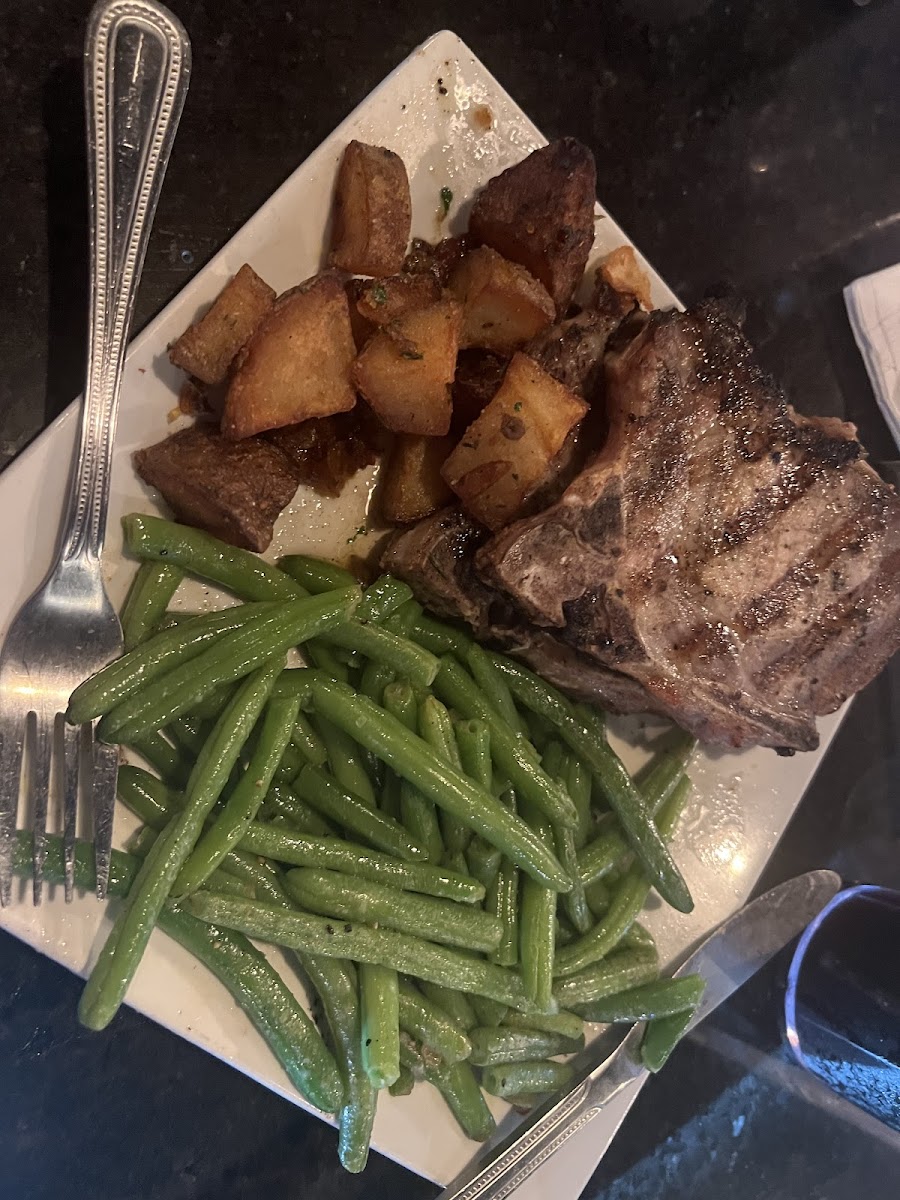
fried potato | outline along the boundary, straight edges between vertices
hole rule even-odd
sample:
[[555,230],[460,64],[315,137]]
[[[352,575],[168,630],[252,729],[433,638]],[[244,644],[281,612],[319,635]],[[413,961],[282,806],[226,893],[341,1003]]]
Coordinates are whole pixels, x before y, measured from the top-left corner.
[[351,371],[356,350],[351,329],[347,297],[342,283],[333,275],[321,275],[279,297],[272,312],[239,356],[228,391],[222,420],[222,434],[232,440],[313,418],[350,410],[356,402],[356,393],[351,381]]
[[375,276],[393,275],[401,270],[410,236],[411,204],[408,178],[404,163],[398,155],[384,147],[372,146],[353,140],[346,146],[339,168],[334,201],[330,259],[330,265],[357,274]]
[[653,305],[649,275],[639,264],[632,246],[626,244],[610,252],[599,264],[598,275],[618,293],[635,299],[645,311],[652,311]]
[[258,276],[248,264],[244,264],[233,278],[227,283],[209,309],[200,320],[190,326],[169,349],[169,358],[172,363],[206,384],[217,384],[224,380],[237,354],[250,339],[271,311],[275,301],[276,292]]
[[356,306],[361,317],[374,325],[387,325],[413,310],[424,308],[441,299],[441,287],[436,277],[429,273],[416,274],[401,273],[386,278],[361,281]]
[[452,492],[440,474],[441,468],[454,445],[450,437],[426,437],[415,435],[398,435],[384,469],[381,491],[381,504],[383,517],[391,523],[404,524],[415,522],[445,506],[452,498]]
[[517,352],[511,361],[499,390],[444,463],[441,474],[473,517],[494,531],[518,516],[529,496],[542,485],[569,433],[588,411],[588,406],[523,353]]
[[594,235],[596,171],[592,152],[573,138],[564,138],[532,153],[527,158],[490,180],[475,201],[468,230],[473,239],[495,249],[506,258],[523,265],[549,291],[559,315],[563,315],[583,274]]
[[522,266],[508,260],[487,245],[470,251],[451,274],[447,288],[464,307],[461,346],[482,348],[502,353],[511,353],[552,323],[556,314],[555,304],[546,289]]
[[444,299],[426,308],[412,311],[379,330],[370,340],[358,357],[353,369],[353,378],[358,389],[387,428],[395,432],[435,436],[448,434],[451,417],[451,385],[454,375],[463,311],[454,300]]

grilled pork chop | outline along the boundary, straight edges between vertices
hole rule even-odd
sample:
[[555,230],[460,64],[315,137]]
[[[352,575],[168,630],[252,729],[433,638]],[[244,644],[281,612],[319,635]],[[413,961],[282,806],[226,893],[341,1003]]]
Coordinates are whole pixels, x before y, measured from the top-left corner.
[[572,649],[550,631],[540,629],[528,621],[508,597],[486,585],[474,571],[475,552],[490,535],[457,508],[447,508],[394,537],[381,559],[384,569],[409,583],[419,600],[439,616],[460,620],[470,625],[479,639],[494,641],[525,661],[548,680],[577,698],[600,702],[618,713],[648,711],[648,700],[643,688],[635,680],[605,667]]
[[740,329],[713,303],[687,313],[655,313],[633,340],[606,356],[606,388],[610,430],[606,446],[552,508],[504,529],[479,550],[476,561],[483,580],[510,597],[528,617],[595,662],[637,681],[646,691],[646,708],[667,713],[708,744],[736,747],[760,744],[787,749],[812,749],[818,744],[814,716],[830,712],[874,677],[900,643],[900,499],[864,462],[854,428],[834,419],[808,419],[796,415],[759,367]]

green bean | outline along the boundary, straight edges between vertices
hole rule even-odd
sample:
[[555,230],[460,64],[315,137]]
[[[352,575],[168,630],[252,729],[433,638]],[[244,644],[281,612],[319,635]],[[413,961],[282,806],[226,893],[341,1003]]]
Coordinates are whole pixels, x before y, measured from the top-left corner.
[[141,559],[150,559],[176,565],[189,573],[217,584],[244,600],[289,600],[305,593],[304,589],[286,574],[249,552],[237,548],[195,528],[147,515],[134,513],[123,517],[124,550]]
[[384,815],[402,823],[401,797],[401,787],[402,781],[391,771],[386,771],[384,783],[382,787],[379,804],[379,809]]
[[[402,780],[399,786],[400,816],[403,824],[426,849],[428,860],[437,863],[443,860],[445,850],[443,838],[434,803],[426,797],[409,781]],[[413,689],[406,681],[386,685],[383,693],[384,709],[415,734],[418,726],[418,709]]]
[[400,1073],[399,1050],[399,1004],[397,971],[381,966],[363,964],[359,969],[361,1014],[362,1062],[371,1083],[377,1090],[389,1087],[396,1081]]
[[[696,743],[689,735],[680,734],[671,747],[660,751],[635,778],[644,800],[649,814],[655,818],[680,781]],[[585,886],[605,876],[612,868],[626,859],[630,845],[623,834],[615,825],[582,849],[578,856],[579,877]]]
[[694,1014],[692,1008],[681,1012],[658,1018],[648,1023],[642,1042],[640,1051],[642,1065],[655,1074],[663,1067],[690,1024]]
[[158,832],[145,825],[131,834],[125,841],[124,848],[127,852],[141,859],[145,858],[158,836]]
[[566,1086],[574,1077],[574,1070],[569,1064],[547,1060],[500,1064],[489,1067],[482,1073],[482,1086],[490,1094],[503,1098],[555,1092]]
[[403,637],[411,637],[411,631],[416,621],[423,613],[422,605],[413,598],[406,601],[383,621],[383,627]]
[[[469,999],[476,1014],[478,1024],[482,1026],[499,1026],[510,1011],[510,1007],[489,997],[478,995],[471,995]],[[534,1009],[529,1009],[530,1013]]]
[[342,729],[318,714],[314,719],[314,726],[326,748],[329,767],[338,783],[370,809],[376,809],[376,799],[373,785],[362,763],[358,747],[354,740]]
[[[604,958],[619,942],[645,904],[652,886],[644,873],[642,863],[636,861],[627,872],[613,894],[609,909],[600,922],[577,942],[562,949],[557,957],[556,970],[559,976],[571,975]],[[658,829],[661,839],[670,840],[690,793],[691,787],[688,777],[683,777],[662,809],[657,820]]]
[[450,901],[401,891],[384,884],[357,880],[352,888],[348,888],[346,876],[333,872],[300,867],[289,872],[286,881],[287,890],[304,909],[324,915],[369,923],[422,937],[427,940],[478,951],[492,950],[496,945],[502,930],[495,918],[479,909],[460,906]]
[[562,1011],[558,1013],[525,1015],[511,1010],[503,1020],[502,1025],[519,1030],[536,1030],[559,1035],[573,1041],[583,1037],[584,1029],[584,1020],[573,1012]]
[[359,581],[352,573],[330,561],[312,556],[298,554],[280,557],[278,561],[278,568],[300,584],[309,593],[316,594],[358,586]]
[[407,980],[401,979],[399,985],[399,1027],[439,1054],[446,1063],[450,1064],[467,1058],[472,1047],[465,1031],[441,1009],[429,1001]]
[[[450,716],[445,706],[433,696],[427,696],[418,707],[418,731],[423,739],[445,763],[461,773],[463,769]],[[444,845],[449,855],[456,855],[464,852],[471,838],[471,831],[450,813],[442,811],[440,815],[440,824]]]
[[398,674],[407,678],[416,686],[427,687],[431,684],[439,668],[439,660],[428,651],[406,638],[379,627],[351,622],[329,632],[323,640],[342,648],[357,651],[369,659],[394,668]]
[[577,813],[567,794],[544,773],[539,764],[534,748],[497,716],[471,677],[454,658],[445,657],[433,685],[435,693],[448,706],[455,709],[465,717],[482,719],[489,726],[491,751],[494,764],[508,777],[518,796],[529,800],[551,819],[561,824],[574,826],[577,822]]
[[[197,957],[223,984],[260,1033],[299,1092],[311,1103],[324,1112],[336,1112],[344,1089],[333,1058],[307,1014],[266,958],[242,935],[198,921],[182,910],[166,907],[159,912],[158,927]],[[111,854],[109,895],[126,896],[138,876],[142,865],[135,859],[114,849]],[[94,855],[91,843],[78,841],[75,850],[75,885],[89,892],[95,889]],[[62,882],[64,878],[62,839],[49,836],[43,875],[48,882]],[[32,861],[31,836],[20,832],[16,834],[14,868],[18,874],[30,874]]]
[[145,562],[140,565],[131,585],[121,614],[124,648],[129,651],[147,639],[165,614],[168,604],[183,578],[183,571],[177,566],[164,563]]
[[477,1024],[478,1020],[470,1000],[460,992],[439,985],[428,981],[421,981],[420,986],[425,996],[442,1010],[466,1032]]
[[482,1142],[490,1138],[496,1130],[496,1124],[471,1068],[466,1062],[459,1062],[451,1065],[435,1064],[426,1066],[425,1076],[440,1092],[460,1127],[469,1139]]
[[257,813],[290,738],[300,704],[295,700],[270,700],[260,723],[260,733],[252,756],[240,780],[210,828],[203,833],[179,872],[172,889],[173,896],[183,898],[201,886],[233,847],[238,844]]
[[473,995],[483,995],[526,1012],[533,1009],[516,974],[465,952],[387,929],[377,928],[300,913],[291,913],[271,905],[212,895],[199,891],[186,902],[191,912],[202,919],[236,929],[261,940],[312,953],[383,965]]
[[400,1065],[397,1079],[390,1086],[388,1090],[392,1097],[400,1097],[408,1095],[412,1092],[415,1084],[415,1079],[410,1069],[403,1065]]
[[213,721],[218,718],[232,696],[234,687],[234,683],[224,683],[212,689],[201,699],[186,711],[186,715],[197,721]]
[[604,916],[609,907],[611,896],[611,887],[615,886],[615,881],[610,875],[593,882],[585,887],[584,891],[587,904],[594,918],[599,919]]
[[311,672],[312,700],[317,710],[343,728],[436,803],[503,850],[518,865],[551,888],[565,890],[571,884],[553,854],[525,824],[507,811],[491,795],[445,764],[419,739],[388,713],[353,691]]
[[271,612],[254,618],[241,628],[226,634],[196,658],[172,669],[108,712],[100,722],[99,732],[103,740],[129,740],[162,727],[191,708],[222,683],[241,679],[267,661],[284,654],[286,650],[346,618],[359,594],[348,591],[290,601]]
[[413,593],[409,585],[400,580],[385,574],[376,579],[365,591],[356,615],[358,620],[377,624],[385,619],[404,604],[413,598]]
[[438,655],[453,653],[461,662],[465,662],[469,650],[473,643],[471,636],[462,630],[440,621],[422,612],[411,624],[409,635],[426,648]]
[[318,768],[308,763],[298,775],[293,786],[298,796],[312,806],[320,813],[377,848],[407,861],[423,861],[427,858],[425,848],[406,832],[403,826],[367,804],[340,786],[336,780]]
[[361,677],[359,688],[360,693],[380,705],[383,701],[383,695],[386,687],[396,679],[396,672],[385,663],[370,660],[366,664]]
[[145,860],[138,879],[118,917],[83,992],[79,1008],[79,1018],[88,1028],[103,1029],[116,1013],[141,958],[157,918],[180,869],[197,840],[205,821],[226,783],[242,747],[265,704],[278,671],[278,665],[267,664],[247,679],[217,724],[193,770],[187,786],[185,808],[170,821]]
[[470,1031],[471,1051],[469,1058],[473,1065],[483,1067],[506,1063],[521,1062],[578,1052],[584,1048],[584,1035],[574,1039],[552,1032],[507,1028],[502,1027],[479,1027]]
[[569,944],[575,940],[578,936],[565,914],[558,910],[556,915],[555,930],[555,947],[559,948]]
[[588,841],[592,826],[591,797],[592,799],[591,775],[589,770],[579,757],[570,751],[566,754],[564,767],[566,789],[576,808],[578,815],[578,824],[574,832],[576,850],[580,851]]
[[280,872],[271,862],[262,859],[243,850],[232,850],[226,857],[224,864],[230,873],[252,885],[258,901],[276,904],[291,908],[292,906],[282,886]]
[[657,979],[659,972],[658,957],[655,950],[644,947],[618,950],[603,960],[580,972],[563,979],[556,980],[554,994],[559,1004],[566,1007],[577,1006],[579,1014],[587,1020],[595,1021],[593,1005],[619,993]]
[[176,718],[167,728],[167,733],[175,744],[191,755],[194,761],[202,749],[211,731],[212,723],[197,718],[193,715]]
[[528,738],[529,734],[527,725],[517,709],[511,692],[503,676],[499,673],[482,647],[474,643],[469,649],[466,659],[466,666],[496,714],[505,722],[514,733]]
[[[553,967],[555,948],[555,930],[556,894],[533,879],[528,877],[522,880],[521,895],[521,914],[519,926],[519,953],[522,977],[526,992],[539,1011],[550,1011],[552,1003]],[[540,838],[548,843],[552,838],[552,830],[549,823],[533,806],[528,806],[526,814],[532,827]]]
[[255,821],[250,827],[241,842],[241,848],[291,865],[335,870],[355,878],[388,884],[401,890],[417,892],[466,904],[476,904],[484,895],[484,889],[476,880],[427,863],[412,863],[332,837],[318,837],[290,833]]
[[317,766],[323,766],[328,761],[328,751],[324,743],[303,713],[298,712],[297,719],[291,737],[291,743],[300,753],[305,761]]
[[141,738],[132,741],[129,748],[139,754],[165,781],[173,786],[184,786],[190,773],[191,764],[184,755],[160,733],[152,731]]
[[623,937],[620,943],[620,948],[647,949],[656,952],[656,944],[653,935],[639,922],[635,921]]
[[487,911],[497,916],[503,924],[503,932],[499,946],[492,956],[492,960],[502,966],[514,966],[519,960],[519,871],[514,863],[504,858],[494,883],[488,890],[485,907]]
[[464,773],[487,790],[491,789],[493,774],[490,753],[490,732],[486,723],[478,719],[463,719],[455,722],[454,729],[458,751]]
[[465,851],[468,873],[481,882],[489,889],[493,886],[498,876],[502,859],[502,854],[497,848],[484,841],[480,836],[474,835]]
[[693,1011],[699,1003],[705,987],[704,977],[695,974],[672,979],[661,979],[640,984],[592,1003],[592,1020],[602,1023],[633,1023],[667,1017],[686,1010]]
[[339,1135],[338,1150],[340,1160],[345,1169],[354,1173],[362,1172],[366,1164],[376,1108],[377,1093],[370,1082],[362,1061],[361,1018],[357,972],[352,963],[311,954],[297,954],[298,959],[320,1000],[344,1076],[345,1096],[338,1118]]
[[[575,841],[575,830],[553,823],[552,832],[553,840],[558,858],[573,881],[572,889],[562,898],[563,907],[575,930],[581,934],[587,933],[594,923],[577,870],[577,855]],[[553,740],[547,746],[542,759],[542,764],[548,775],[562,786],[566,788],[566,755],[559,741]]]
[[[265,821],[271,820],[277,817],[283,819],[291,831],[321,837],[329,837],[336,836],[336,829],[314,809],[292,791],[288,786],[281,784],[273,784],[269,789],[262,804],[259,815]],[[249,831],[245,829],[243,837],[246,837]]]
[[[317,668],[334,679],[345,683],[349,682],[349,671],[346,665],[341,662],[330,646],[321,639],[314,639],[307,643],[306,650],[309,657]],[[337,593],[327,593],[332,595]]]
[[631,846],[663,899],[682,913],[692,911],[693,904],[685,882],[650,817],[644,800],[619,759],[606,740],[593,735],[574,714],[568,700],[533,672],[502,656],[492,655],[492,660],[505,677],[515,697],[553,722],[570,748],[583,758],[598,778]]
[[434,1064],[439,1064],[440,1058],[433,1051],[422,1046],[416,1039],[401,1029],[400,1040],[400,1057],[401,1067],[406,1067],[413,1075],[416,1080],[424,1080],[425,1074],[426,1058]]
[[104,714],[174,667],[197,657],[223,634],[239,629],[264,614],[273,612],[276,606],[271,603],[245,605],[192,618],[176,628],[164,630],[109,664],[76,688],[69,700],[66,718],[71,724],[80,724]]

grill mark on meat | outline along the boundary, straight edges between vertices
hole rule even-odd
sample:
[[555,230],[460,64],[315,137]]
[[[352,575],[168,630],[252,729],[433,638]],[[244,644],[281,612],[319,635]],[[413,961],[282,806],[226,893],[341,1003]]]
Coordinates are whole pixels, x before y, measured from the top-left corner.
[[653,314],[634,340],[606,356],[610,429],[607,445],[551,509],[498,533],[476,553],[479,573],[492,587],[505,591],[536,621],[553,629],[578,651],[643,683],[654,704],[706,740],[732,746],[758,744],[806,750],[817,743],[813,715],[870,680],[900,641],[900,502],[864,462],[853,428],[838,420],[798,417],[757,364],[741,332],[712,305],[687,314]]

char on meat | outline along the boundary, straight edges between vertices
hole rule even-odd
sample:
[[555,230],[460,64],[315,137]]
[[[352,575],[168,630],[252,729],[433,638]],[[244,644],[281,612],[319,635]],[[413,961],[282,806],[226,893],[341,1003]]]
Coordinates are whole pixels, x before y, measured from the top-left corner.
[[601,702],[617,712],[647,711],[648,705],[643,688],[632,679],[591,660],[564,643],[553,632],[540,629],[528,621],[506,595],[486,585],[474,570],[475,553],[490,534],[472,522],[459,508],[447,508],[394,537],[382,558],[383,568],[410,584],[418,598],[437,615],[466,622],[480,639],[493,641],[521,658],[551,682],[582,699]]
[[641,684],[647,709],[664,712],[709,744],[737,747],[759,744],[788,749],[811,749],[818,743],[814,716],[832,711],[875,676],[900,643],[900,500],[865,462],[853,428],[837,420],[799,417],[760,369],[742,332],[714,302],[687,313],[654,313],[632,340],[608,353],[605,364],[609,434],[604,448],[552,508],[502,530],[476,552],[479,577],[510,598],[531,621],[559,637],[584,657]]

